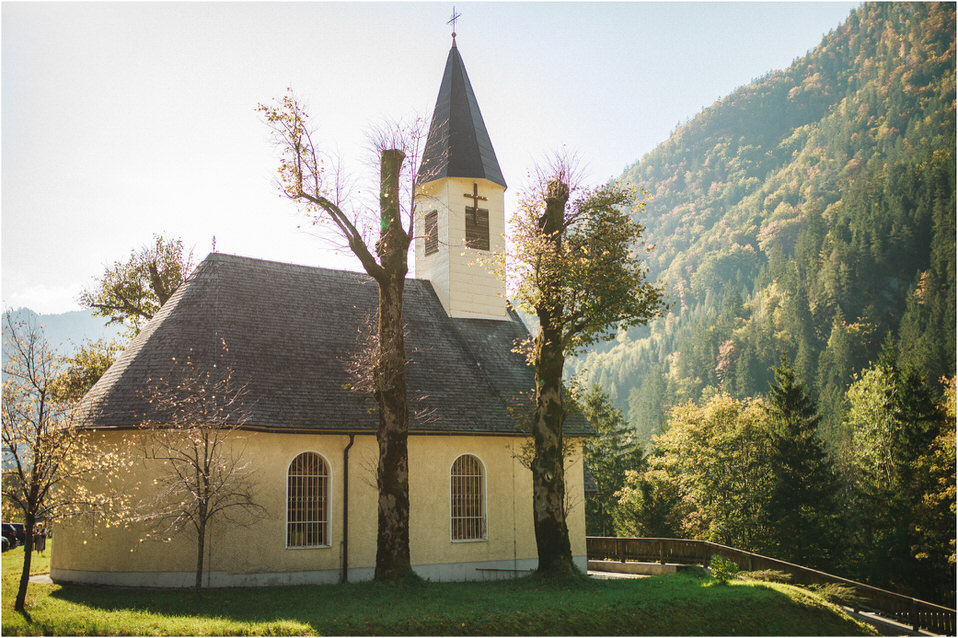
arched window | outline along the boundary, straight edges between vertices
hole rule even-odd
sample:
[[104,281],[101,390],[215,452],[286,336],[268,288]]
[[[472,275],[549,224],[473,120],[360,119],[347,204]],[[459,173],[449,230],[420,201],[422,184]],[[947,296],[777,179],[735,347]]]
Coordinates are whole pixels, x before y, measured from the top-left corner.
[[451,537],[452,541],[486,540],[486,503],[484,469],[480,460],[472,455],[466,454],[458,457],[454,462],[451,469]]
[[287,547],[298,548],[330,546],[329,526],[329,471],[326,462],[319,454],[312,452],[304,452],[294,458],[289,467],[287,481]]

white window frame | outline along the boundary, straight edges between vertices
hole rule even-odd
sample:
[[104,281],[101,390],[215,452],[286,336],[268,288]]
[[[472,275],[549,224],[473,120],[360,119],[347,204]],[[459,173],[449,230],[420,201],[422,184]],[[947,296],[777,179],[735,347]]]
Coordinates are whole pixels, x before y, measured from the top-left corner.
[[[330,548],[332,544],[332,512],[333,508],[332,497],[334,492],[332,483],[333,479],[331,465],[326,457],[320,452],[313,450],[305,450],[295,454],[288,464],[285,476],[286,489],[285,512],[284,541],[286,549],[294,550],[305,549]],[[304,522],[290,521],[290,472],[294,461],[302,456],[308,454],[315,455],[324,466],[326,471],[325,482],[325,494],[321,495],[325,502],[325,520]],[[291,537],[290,528],[291,523],[325,525],[325,544],[297,545],[290,544]]]
[[[448,474],[449,478],[449,501],[450,539],[452,543],[488,542],[488,474],[484,462],[477,454],[465,453],[457,456],[450,466]],[[481,515],[477,516],[456,516],[455,492],[457,484],[457,478],[453,473],[457,463],[465,457],[470,457],[475,460],[481,474],[479,478],[481,482],[479,493],[481,499],[480,506]],[[456,530],[457,524],[469,524],[470,521],[477,521],[481,528],[479,535],[466,538],[456,538]]]

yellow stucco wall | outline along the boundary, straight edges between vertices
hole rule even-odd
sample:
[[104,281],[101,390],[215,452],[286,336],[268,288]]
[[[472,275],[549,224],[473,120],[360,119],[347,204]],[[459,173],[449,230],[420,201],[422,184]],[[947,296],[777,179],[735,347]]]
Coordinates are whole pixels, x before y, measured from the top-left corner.
[[[531,472],[515,458],[524,440],[516,437],[482,436],[410,435],[409,440],[410,485],[410,545],[412,564],[421,575],[436,580],[464,580],[503,572],[476,572],[477,568],[504,570],[534,568],[536,553],[532,513]],[[343,512],[343,451],[349,440],[347,435],[254,433],[242,433],[239,441],[257,470],[256,500],[266,508],[267,517],[247,527],[222,523],[214,526],[208,556],[209,585],[287,584],[337,581],[342,570]],[[182,586],[192,584],[196,558],[195,533],[188,529],[167,542],[147,535],[146,526],[107,527],[105,517],[70,520],[56,525],[51,568],[54,580],[154,586]],[[286,472],[292,459],[306,450],[320,453],[330,467],[331,543],[327,548],[286,549]],[[375,563],[377,520],[376,466],[378,457],[375,435],[357,435],[349,454],[349,580],[371,579]],[[487,540],[454,543],[450,537],[450,468],[461,453],[478,456],[485,468],[487,504]],[[573,554],[585,562],[585,525],[581,451],[577,451],[567,463],[566,480],[571,508],[568,518]],[[154,467],[142,462],[125,479],[133,498],[144,497],[152,482]],[[100,432],[105,442],[114,444],[120,436],[137,437],[139,433]]]

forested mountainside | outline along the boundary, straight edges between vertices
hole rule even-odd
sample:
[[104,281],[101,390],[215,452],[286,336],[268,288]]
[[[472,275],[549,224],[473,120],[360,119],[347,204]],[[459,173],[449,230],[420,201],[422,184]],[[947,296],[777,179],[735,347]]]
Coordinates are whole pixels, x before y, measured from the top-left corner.
[[739,399],[766,393],[781,352],[787,353],[817,400],[823,418],[821,433],[833,451],[850,440],[842,425],[845,393],[854,376],[889,349],[932,384],[955,373],[955,5],[951,3],[869,3],[854,12],[814,50],[785,70],[772,72],[704,110],[621,176],[652,195],[641,221],[647,226],[651,277],[662,279],[673,304],[670,314],[647,327],[630,330],[572,362],[571,371],[606,389],[644,439],[662,430],[669,406],[726,392]]

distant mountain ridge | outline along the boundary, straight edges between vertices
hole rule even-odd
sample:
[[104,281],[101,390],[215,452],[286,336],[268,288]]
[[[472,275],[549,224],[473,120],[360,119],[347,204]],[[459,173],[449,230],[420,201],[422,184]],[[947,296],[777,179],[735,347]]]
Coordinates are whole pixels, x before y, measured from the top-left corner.
[[647,242],[656,246],[649,260],[651,276],[663,279],[674,306],[672,314],[648,327],[630,330],[571,363],[570,370],[606,388],[646,439],[661,429],[668,406],[720,390],[741,398],[764,393],[780,352],[787,353],[819,400],[832,445],[841,444],[842,397],[852,376],[875,359],[887,342],[930,381],[955,374],[955,4],[946,3],[868,3],[855,11],[815,49],[784,70],[772,72],[706,109],[623,174],[622,179],[650,191],[652,198],[640,219],[647,227]]
[[50,344],[60,353],[66,355],[72,354],[79,345],[86,341],[96,341],[102,338],[111,339],[120,335],[123,331],[123,327],[116,324],[110,326],[106,325],[107,318],[95,316],[88,310],[80,310],[54,314],[39,314],[28,308],[8,309],[4,314],[4,326],[6,326],[6,314],[12,315],[14,321],[37,321],[43,328],[45,336]]

